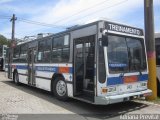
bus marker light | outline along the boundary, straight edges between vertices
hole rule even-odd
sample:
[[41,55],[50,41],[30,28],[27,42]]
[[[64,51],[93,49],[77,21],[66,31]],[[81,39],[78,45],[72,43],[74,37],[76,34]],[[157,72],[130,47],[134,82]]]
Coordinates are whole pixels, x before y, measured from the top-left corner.
[[69,73],[69,67],[59,67],[59,73]]

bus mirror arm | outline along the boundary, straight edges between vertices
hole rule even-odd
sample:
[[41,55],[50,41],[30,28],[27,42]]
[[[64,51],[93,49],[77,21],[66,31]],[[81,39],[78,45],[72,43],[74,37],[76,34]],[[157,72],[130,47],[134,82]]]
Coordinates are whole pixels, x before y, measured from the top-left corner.
[[108,36],[106,28],[104,31],[103,29],[102,36],[102,45],[104,46],[108,46]]

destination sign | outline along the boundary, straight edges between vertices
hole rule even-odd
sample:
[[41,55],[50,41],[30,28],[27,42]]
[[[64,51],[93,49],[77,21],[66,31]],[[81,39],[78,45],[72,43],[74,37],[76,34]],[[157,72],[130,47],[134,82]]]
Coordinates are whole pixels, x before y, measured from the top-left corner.
[[143,34],[142,30],[140,29],[131,27],[118,24],[112,23],[107,23],[107,29],[111,31],[122,32],[123,33],[135,35],[142,36]]

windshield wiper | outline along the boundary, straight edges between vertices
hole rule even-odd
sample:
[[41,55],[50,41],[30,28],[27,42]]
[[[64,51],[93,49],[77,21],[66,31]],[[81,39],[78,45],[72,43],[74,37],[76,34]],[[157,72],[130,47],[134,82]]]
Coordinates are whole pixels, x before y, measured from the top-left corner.
[[125,72],[121,72],[123,73],[120,73],[119,77],[124,77]]

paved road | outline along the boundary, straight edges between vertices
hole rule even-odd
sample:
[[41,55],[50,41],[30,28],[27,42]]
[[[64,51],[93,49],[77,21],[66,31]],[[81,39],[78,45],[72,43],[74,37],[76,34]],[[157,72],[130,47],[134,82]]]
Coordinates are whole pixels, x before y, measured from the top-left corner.
[[9,116],[12,117],[16,117],[17,113],[18,115],[18,120],[27,120],[31,119],[38,120],[43,120],[45,119],[52,120],[53,118],[59,120],[63,119],[68,120],[72,120],[77,119],[81,120],[92,119],[92,120],[99,119],[119,119],[121,114],[148,114],[146,113],[155,114],[159,114],[160,112],[160,106],[148,103],[149,102],[143,102],[133,101],[129,102],[121,103],[105,106],[96,106],[82,102],[72,99],[71,99],[67,102],[63,102],[58,100],[48,92],[35,88],[24,85],[17,86],[10,80],[5,77],[4,72],[0,72],[0,115],[1,113],[0,119],[3,117],[7,116],[7,114],[12,115],[16,115],[14,116]]

